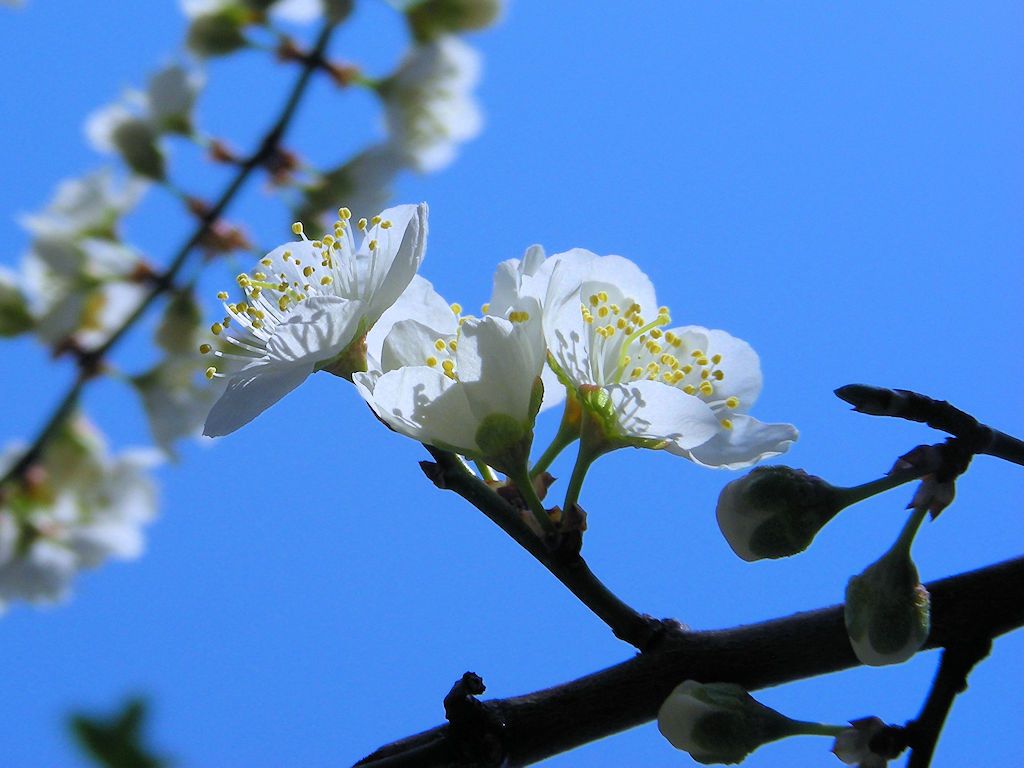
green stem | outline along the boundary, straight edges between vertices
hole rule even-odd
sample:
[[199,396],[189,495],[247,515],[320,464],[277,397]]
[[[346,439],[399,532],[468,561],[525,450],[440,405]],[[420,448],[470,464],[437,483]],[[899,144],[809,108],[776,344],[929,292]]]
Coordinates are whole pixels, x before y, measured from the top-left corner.
[[927,507],[923,505],[920,507],[914,508],[894,545],[890,551],[893,552],[899,551],[909,556],[910,549],[916,535],[922,523],[928,512]]
[[91,379],[103,357],[124,337],[158,298],[173,287],[175,279],[183,267],[188,256],[200,241],[210,227],[233,200],[249,176],[278,146],[289,125],[336,27],[336,23],[327,23],[320,32],[313,50],[303,67],[278,118],[264,137],[256,151],[240,166],[235,176],[186,241],[179,247],[166,268],[153,282],[152,287],[135,308],[102,345],[81,355],[79,359],[79,370],[73,383],[66,392],[39,433],[19,459],[0,479],[1,486],[18,477],[35,461],[74,409],[87,382]]
[[558,433],[555,436],[551,443],[530,471],[531,477],[535,477],[546,471],[557,456],[567,447],[578,438],[578,429],[564,429],[560,426]]
[[497,477],[491,467],[484,462],[479,460],[475,460],[474,464],[484,481],[490,483],[497,482]]
[[894,472],[872,481],[857,486],[840,489],[842,508],[861,502],[866,499],[922,477],[928,471],[916,468],[912,468]]
[[793,721],[793,725],[792,735],[826,736],[835,737],[850,728],[850,726],[834,725],[804,721]]

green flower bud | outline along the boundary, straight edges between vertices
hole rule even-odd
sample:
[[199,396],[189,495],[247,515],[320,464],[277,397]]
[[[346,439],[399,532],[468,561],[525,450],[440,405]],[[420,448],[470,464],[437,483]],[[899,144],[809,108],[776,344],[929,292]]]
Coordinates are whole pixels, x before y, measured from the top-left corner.
[[870,717],[852,721],[850,727],[844,730],[836,736],[832,751],[841,762],[848,765],[856,765],[862,768],[884,768],[888,761],[886,757],[871,750],[871,743],[875,736],[884,730],[887,726],[882,720],[876,717]]
[[501,14],[503,3],[499,0],[425,0],[412,5],[407,11],[408,22],[416,40],[428,41],[447,33],[455,33],[483,29],[496,23]]
[[16,278],[13,274],[0,267],[0,337],[11,337],[30,330],[35,324],[29,311],[25,296],[17,285]]
[[156,180],[165,179],[166,170],[164,157],[157,143],[157,133],[147,120],[132,118],[122,122],[114,128],[111,138],[112,143],[125,162],[133,171],[141,176]]
[[729,545],[739,557],[747,561],[791,556],[806,549],[820,529],[843,508],[843,490],[831,485],[819,477],[785,466],[763,466],[755,469],[745,476],[727,484],[721,492],[716,510],[718,524]]
[[914,655],[924,645],[930,630],[930,594],[920,582],[918,572],[910,556],[909,546],[914,532],[926,510],[915,510],[907,527],[893,548],[863,572],[849,581],[846,591],[845,622],[852,646],[861,663],[874,666],[902,663]]
[[677,687],[662,704],[658,716],[658,727],[664,737],[676,748],[688,752],[693,759],[703,764],[738,764],[759,746],[802,731],[803,725],[758,702],[741,687],[730,683],[703,684],[688,679]]
[[198,16],[193,19],[186,36],[186,46],[198,56],[210,57],[230,54],[246,46],[247,42],[243,30],[249,19],[249,13],[243,6],[228,6],[220,11]]
[[166,306],[163,316],[155,334],[156,343],[165,351],[172,354],[191,357],[198,352],[200,335],[203,323],[203,314],[192,292],[175,292]]

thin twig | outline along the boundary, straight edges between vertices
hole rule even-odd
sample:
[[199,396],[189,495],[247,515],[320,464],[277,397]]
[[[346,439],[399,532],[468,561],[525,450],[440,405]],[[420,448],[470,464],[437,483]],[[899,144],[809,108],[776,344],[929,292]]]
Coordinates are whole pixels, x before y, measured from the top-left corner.
[[[501,764],[507,768],[522,767],[652,720],[670,691],[683,680],[734,682],[751,691],[858,666],[845,629],[842,606],[834,606],[775,620],[722,631],[671,632],[657,648],[618,665],[556,687],[516,697],[479,702],[495,711],[495,721],[502,724],[501,742],[508,748]],[[1024,589],[1024,557],[926,584],[932,598],[932,630],[925,648],[952,648],[983,626],[992,638],[1024,626],[1024,602],[1018,598]],[[456,753],[449,725],[443,725],[382,747],[356,765],[362,768],[450,768],[462,765],[451,757]]]
[[884,388],[860,384],[849,384],[834,390],[838,397],[854,406],[855,411],[871,415],[896,417],[919,422],[959,438],[969,447],[972,453],[990,455],[1024,466],[1024,442],[980,422],[976,418],[945,401],[937,400],[909,390]]
[[290,123],[314,73],[322,65],[323,56],[337,23],[328,21],[322,29],[311,52],[304,58],[301,71],[278,118],[264,136],[255,152],[239,165],[236,174],[214,204],[202,215],[196,228],[175,253],[165,270],[154,279],[146,295],[103,344],[79,355],[76,377],[28,448],[0,479],[0,487],[21,476],[38,458],[46,446],[73,411],[88,381],[92,379],[105,356],[125,335],[158,298],[172,287],[176,277],[186,262],[189,255],[206,234],[212,225],[228,207],[253,171],[277,149]]
[[955,699],[967,686],[967,678],[974,667],[990,653],[993,639],[987,634],[969,636],[958,643],[949,645],[942,653],[940,664],[927,699],[918,717],[907,726],[908,741],[912,751],[907,763],[907,768],[928,768],[940,735]]
[[482,512],[546,568],[588,608],[611,628],[615,636],[643,651],[648,650],[664,633],[668,627],[665,623],[640,613],[612,593],[593,573],[579,552],[581,541],[579,533],[565,534],[559,542],[542,539],[525,523],[517,510],[492,489],[469,472],[453,454],[426,446],[436,462],[437,472],[431,477],[439,487],[452,490]]

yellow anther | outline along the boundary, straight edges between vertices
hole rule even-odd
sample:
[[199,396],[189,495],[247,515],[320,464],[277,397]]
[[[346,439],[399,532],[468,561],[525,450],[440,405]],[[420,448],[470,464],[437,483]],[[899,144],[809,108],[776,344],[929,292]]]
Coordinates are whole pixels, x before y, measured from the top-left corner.
[[212,380],[215,376],[216,372],[217,372],[215,367],[211,366],[206,369],[205,375],[208,380]]
[[687,394],[691,395],[695,395],[697,390],[692,384],[684,385],[683,391]]
[[667,306],[661,306],[658,310],[658,316],[670,316],[670,311]]
[[712,374],[716,380],[720,381],[724,379],[724,372],[720,370],[715,370]]
[[374,251],[376,250],[378,246],[378,242],[376,239],[372,239],[369,243],[368,247],[370,251]]
[[320,279],[320,284],[324,286],[329,285],[333,283],[333,279],[330,275],[325,275]]
[[346,207],[342,207],[338,209],[338,217],[340,221],[345,222],[351,218],[351,211]]
[[218,335],[223,332],[224,329],[221,323],[216,322],[211,325],[210,331],[215,335]]
[[224,327],[226,328],[230,326],[231,322],[231,318],[229,317],[224,317],[221,322]]
[[452,339],[448,343],[448,348],[453,352],[457,351],[458,343],[456,339]]
[[199,347],[199,352],[204,355],[210,353],[212,350],[212,345],[203,343]]
[[616,323],[616,327],[620,330],[625,330],[628,324],[624,318],[620,317]]
[[481,306],[481,314],[484,315],[488,314],[490,311],[490,303],[486,303]]
[[731,420],[726,418],[722,418],[720,422],[725,429],[730,430],[733,428],[733,424]]
[[705,357],[701,357],[696,360],[696,361],[698,365],[703,366],[708,366],[709,362],[707,358]]
[[589,298],[589,302],[592,306],[596,307],[599,303],[599,299],[598,295],[594,294],[596,295],[591,295]]
[[380,216],[376,215],[371,218],[370,222],[372,226],[377,226],[382,220]]
[[740,403],[739,398],[735,396],[731,396],[726,399],[725,403],[728,408],[733,409],[737,408]]
[[360,231],[365,231],[367,224],[367,220],[364,218],[360,218],[357,224]]
[[691,351],[690,356],[694,358],[699,358],[704,357],[704,352],[698,349],[694,349],[696,350]]
[[386,230],[391,228],[394,224],[389,220],[383,220],[385,221],[381,221],[380,225],[382,229]]
[[278,306],[281,311],[286,310],[290,300],[287,295],[284,295],[279,298],[278,302]]
[[618,315],[620,314],[620,307],[616,304],[611,304],[610,307],[613,314]]
[[712,395],[714,391],[713,385],[708,381],[704,380],[706,381],[702,381],[699,387],[701,394],[708,396]]
[[293,222],[291,229],[294,235],[303,235],[303,226],[301,222]]
[[442,362],[441,366],[445,374],[451,378],[454,378],[454,361],[447,359]]
[[461,305],[457,302],[451,304],[450,307],[451,311],[457,316],[461,315],[463,309]]
[[430,356],[426,358],[426,364],[431,367],[436,367],[438,363],[438,359],[434,356]]
[[604,318],[609,315],[610,311],[607,306],[601,306],[598,310],[598,316]]
[[262,272],[257,272],[252,276],[257,280],[262,281],[266,279],[266,274]]
[[273,265],[273,261],[269,257],[265,257],[259,261],[264,266],[269,268]]
[[693,369],[692,366],[687,364],[687,365],[682,366],[681,371],[685,374],[687,375],[691,373]]
[[722,362],[722,355],[720,354],[716,354],[711,357],[711,361],[716,365]]
[[651,330],[651,336],[655,339],[659,339],[663,336],[663,332],[659,328],[655,328]]
[[702,380],[707,380],[710,375],[709,371],[705,369],[701,371],[700,375]]
[[643,369],[638,366],[631,370],[630,374],[630,378],[633,379],[639,378],[643,373]]
[[599,291],[597,295],[598,299],[603,303],[608,301],[608,294],[604,291]]
[[310,266],[303,267],[302,273],[305,277],[309,277],[315,272],[314,267]]
[[438,339],[434,341],[434,346],[437,351],[443,351],[446,347],[446,342],[442,339]]
[[243,314],[247,312],[249,308],[246,302],[238,302],[233,308],[236,314]]
[[229,294],[225,291],[221,291],[217,293],[217,298],[222,301],[227,300]]

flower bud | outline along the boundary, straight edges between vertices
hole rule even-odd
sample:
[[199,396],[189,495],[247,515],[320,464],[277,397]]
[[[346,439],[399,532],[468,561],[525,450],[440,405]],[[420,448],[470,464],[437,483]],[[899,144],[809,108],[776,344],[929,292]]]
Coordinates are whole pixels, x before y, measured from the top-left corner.
[[882,720],[876,717],[869,717],[851,721],[851,727],[841,732],[835,739],[832,751],[841,762],[848,765],[856,765],[862,768],[884,768],[888,761],[886,757],[875,752],[871,748],[871,743],[875,736],[885,730],[887,726]]
[[727,484],[721,492],[716,510],[718,524],[729,545],[739,557],[747,561],[791,556],[807,548],[818,531],[842,509],[842,492],[819,477],[785,466],[763,466],[755,469],[745,476]]
[[189,50],[199,56],[208,57],[230,54],[246,46],[247,42],[243,30],[248,20],[246,9],[229,6],[220,11],[196,16],[192,20],[187,32],[186,43]]
[[703,764],[737,764],[758,747],[799,731],[799,724],[758,702],[739,686],[731,683],[702,684],[688,679],[677,687],[662,704],[658,716],[658,727],[664,737],[676,748],[688,752],[693,759]]
[[902,663],[915,654],[926,641],[930,628],[929,593],[920,582],[917,570],[910,556],[909,543],[902,538],[895,546],[880,559],[849,581],[846,591],[845,622],[853,649],[861,663],[874,666]]
[[9,271],[0,267],[0,337],[11,337],[30,330],[34,325],[25,296],[17,284],[17,278]]
[[407,12],[407,18],[417,40],[426,41],[447,33],[455,33],[483,29],[495,23],[501,15],[503,3],[499,0],[424,0],[413,5]]

